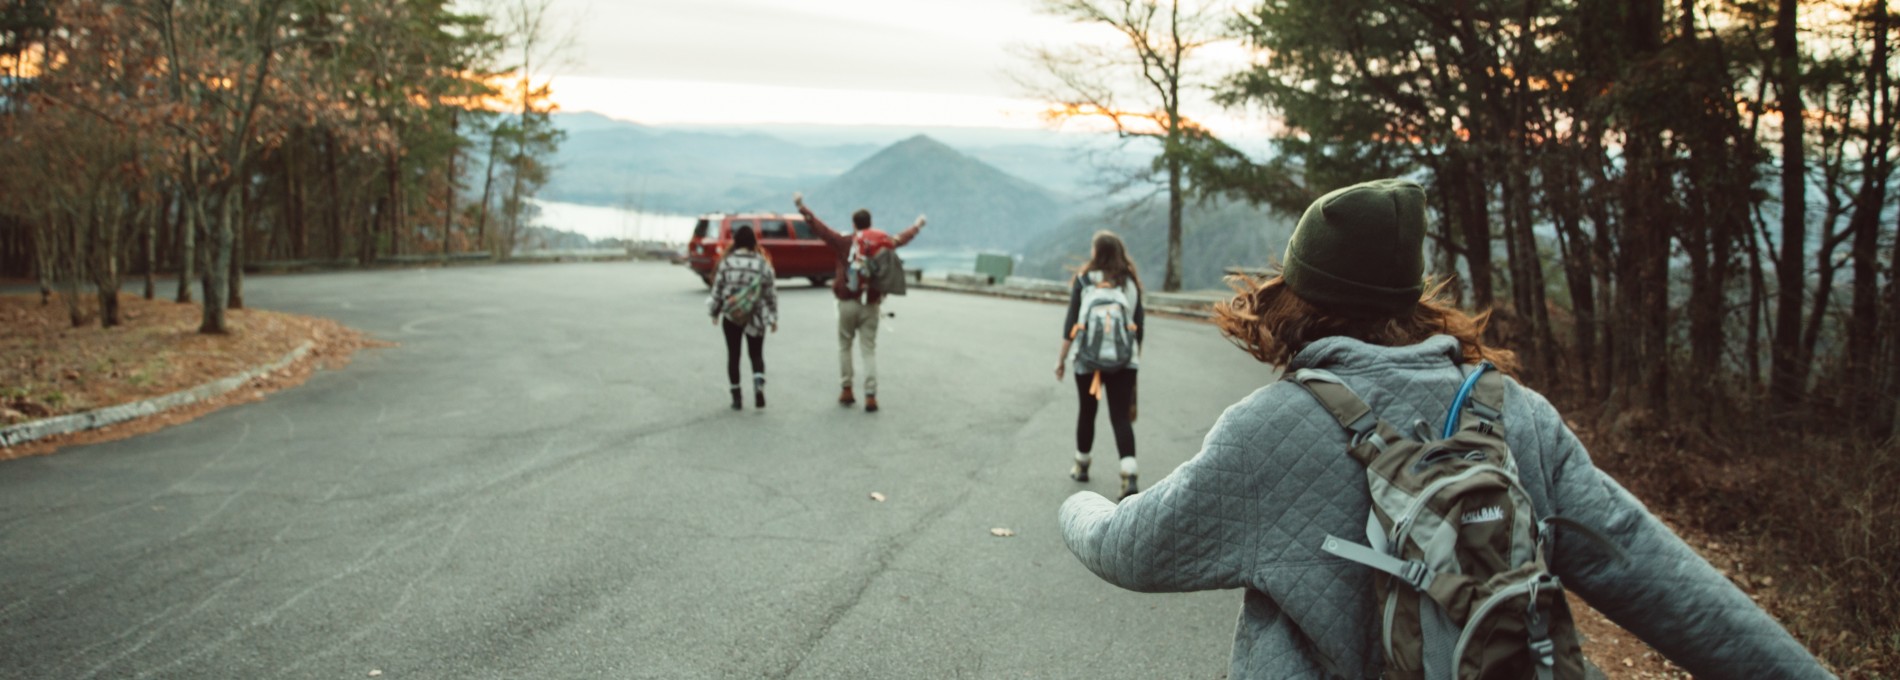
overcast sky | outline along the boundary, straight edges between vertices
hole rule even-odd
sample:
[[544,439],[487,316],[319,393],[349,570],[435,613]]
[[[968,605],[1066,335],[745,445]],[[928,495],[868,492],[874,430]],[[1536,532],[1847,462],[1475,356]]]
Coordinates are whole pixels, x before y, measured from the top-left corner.
[[1025,68],[1008,47],[1029,44],[1070,44],[1104,37],[1102,32],[1034,13],[1032,0],[554,0],[557,8],[576,28],[574,57],[554,76],[555,99],[565,111],[595,111],[644,123],[801,123],[1039,127],[1040,103],[1027,100],[1008,72]]

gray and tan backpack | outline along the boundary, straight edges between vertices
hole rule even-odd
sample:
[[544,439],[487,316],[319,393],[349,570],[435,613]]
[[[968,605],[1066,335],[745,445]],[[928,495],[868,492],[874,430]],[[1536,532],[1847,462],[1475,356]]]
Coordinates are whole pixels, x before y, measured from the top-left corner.
[[1549,524],[1538,520],[1502,431],[1504,380],[1487,362],[1471,370],[1438,433],[1421,420],[1408,434],[1383,421],[1338,377],[1324,370],[1302,369],[1287,376],[1314,396],[1351,436],[1348,454],[1364,466],[1372,503],[1366,534],[1368,545],[1329,535],[1321,549],[1374,570],[1385,678],[1428,680],[1510,679],[1582,680],[1585,666],[1574,625],[1558,579],[1549,571],[1544,550]]

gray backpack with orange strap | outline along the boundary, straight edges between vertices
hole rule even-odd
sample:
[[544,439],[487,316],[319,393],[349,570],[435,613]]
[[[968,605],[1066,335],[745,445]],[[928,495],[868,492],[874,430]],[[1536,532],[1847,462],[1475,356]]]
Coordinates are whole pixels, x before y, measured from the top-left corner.
[[1340,378],[1324,370],[1302,369],[1286,377],[1313,395],[1351,436],[1348,454],[1364,466],[1372,503],[1366,536],[1370,546],[1327,535],[1322,550],[1374,569],[1386,678],[1426,680],[1510,679],[1583,680],[1585,667],[1573,621],[1559,582],[1546,566],[1545,543],[1553,518],[1540,522],[1522,485],[1502,428],[1504,380],[1484,362],[1467,377],[1440,432],[1433,433],[1423,420],[1408,434],[1380,419]]

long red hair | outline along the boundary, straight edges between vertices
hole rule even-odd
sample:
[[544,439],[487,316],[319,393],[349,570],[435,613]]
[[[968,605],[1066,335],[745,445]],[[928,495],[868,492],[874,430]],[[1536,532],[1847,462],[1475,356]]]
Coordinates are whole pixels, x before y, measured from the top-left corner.
[[1302,349],[1323,337],[1344,336],[1380,346],[1402,346],[1416,344],[1434,335],[1449,335],[1459,340],[1465,362],[1473,364],[1488,360],[1509,374],[1519,366],[1514,352],[1486,345],[1482,335],[1491,315],[1489,311],[1473,315],[1453,306],[1443,296],[1444,283],[1429,285],[1411,314],[1381,319],[1355,319],[1331,313],[1296,296],[1278,275],[1262,280],[1244,274],[1226,279],[1237,295],[1214,306],[1214,320],[1224,336],[1260,361],[1283,367]]

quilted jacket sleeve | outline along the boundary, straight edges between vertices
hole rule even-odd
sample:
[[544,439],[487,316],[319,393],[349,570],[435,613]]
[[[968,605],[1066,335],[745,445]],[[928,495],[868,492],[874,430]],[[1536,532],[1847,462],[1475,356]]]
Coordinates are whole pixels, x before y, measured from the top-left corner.
[[1230,422],[1235,413],[1230,410],[1211,430],[1200,453],[1143,492],[1115,504],[1093,492],[1077,492],[1064,503],[1059,512],[1065,542],[1082,563],[1101,578],[1120,587],[1143,592],[1177,592],[1246,587],[1247,540],[1234,532],[1244,527],[1230,516],[1235,507],[1230,476],[1221,470],[1239,443]]
[[761,274],[763,287],[763,298],[765,313],[762,320],[762,324],[769,325],[776,324],[778,320],[778,302],[775,279],[770,270],[770,266],[768,263],[766,271]]
[[1628,553],[1627,561],[1618,561],[1594,540],[1557,528],[1551,557],[1553,569],[1568,587],[1601,612],[1699,678],[1827,678],[1832,676],[1778,623],[1662,523],[1616,481],[1593,466],[1586,450],[1547,403],[1535,398],[1537,434],[1550,465],[1550,500],[1556,514],[1596,529]]

